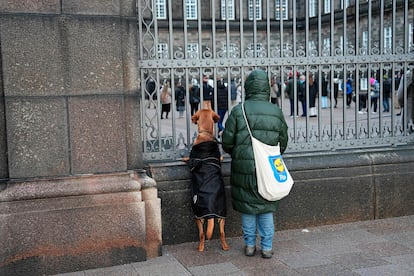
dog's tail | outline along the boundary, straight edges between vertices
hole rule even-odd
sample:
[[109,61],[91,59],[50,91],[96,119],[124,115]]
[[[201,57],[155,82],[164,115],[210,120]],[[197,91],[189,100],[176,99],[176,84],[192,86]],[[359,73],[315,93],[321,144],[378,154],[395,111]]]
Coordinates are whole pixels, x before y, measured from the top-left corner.
[[212,236],[214,228],[214,218],[209,218],[211,219],[208,219],[207,223],[207,227],[206,236],[208,240],[210,240]]

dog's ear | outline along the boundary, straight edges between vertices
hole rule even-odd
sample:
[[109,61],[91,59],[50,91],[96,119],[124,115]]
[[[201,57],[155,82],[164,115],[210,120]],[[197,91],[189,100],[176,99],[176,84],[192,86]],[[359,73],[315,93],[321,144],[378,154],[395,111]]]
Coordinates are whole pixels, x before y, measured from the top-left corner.
[[191,118],[192,122],[195,124],[197,124],[197,122],[199,118],[199,114],[197,111]]
[[213,112],[212,117],[214,122],[217,123],[220,119],[220,117],[217,113]]

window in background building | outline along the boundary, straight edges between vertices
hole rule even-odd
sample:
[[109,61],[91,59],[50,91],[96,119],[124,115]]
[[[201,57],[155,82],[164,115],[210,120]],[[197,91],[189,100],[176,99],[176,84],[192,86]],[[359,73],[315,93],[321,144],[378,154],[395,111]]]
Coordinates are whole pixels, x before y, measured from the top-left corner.
[[313,17],[317,16],[318,6],[318,0],[309,0],[309,17]]
[[314,41],[309,41],[308,44],[308,48],[309,46],[308,51],[309,51],[307,55],[309,56],[313,56],[317,55],[318,51],[316,42]]
[[345,9],[349,7],[350,3],[350,0],[342,0],[341,3],[341,9]]
[[361,47],[363,50],[364,51],[360,54],[364,54],[368,53],[368,31],[364,31],[362,34],[362,39],[361,43],[362,43]]
[[197,19],[197,0],[186,0],[186,19],[192,20]]
[[408,34],[408,48],[409,52],[410,52],[414,51],[414,43],[413,39],[414,33],[414,26],[411,22],[409,25]]
[[167,59],[168,57],[168,45],[165,43],[159,43],[157,46],[157,57],[160,59]]
[[198,43],[188,43],[187,48],[187,52],[188,58],[194,59],[198,59],[199,57],[199,50]]
[[330,13],[331,11],[331,0],[324,0],[324,13]]
[[167,19],[166,4],[166,0],[156,0],[156,15],[157,19]]
[[343,36],[340,36],[339,39],[339,43],[338,47],[340,51],[342,54],[343,56],[345,52],[344,45],[344,40]]
[[283,20],[287,20],[288,18],[288,12],[287,14],[288,8],[288,1],[286,0],[276,0],[275,7],[275,19],[278,20],[282,19]]
[[384,53],[392,53],[392,32],[391,27],[385,27],[384,30]]
[[[256,20],[260,20],[262,19],[262,15],[261,0],[249,0],[248,5],[248,12],[249,20],[253,20],[254,18],[254,13],[256,17]],[[254,5],[255,3],[255,7]]]
[[221,16],[222,20],[227,20],[225,19],[234,20],[235,18],[235,13],[234,4],[234,0],[221,0]]
[[239,57],[239,51],[237,45],[234,43],[230,43],[228,47],[227,48],[227,44],[223,43],[222,45],[221,52],[219,55],[221,57],[226,57],[235,58]]
[[[252,42],[248,47],[248,50],[250,50],[250,56],[253,57],[263,57],[265,53],[264,52],[264,48],[262,43],[256,43],[256,47]],[[255,52],[256,49],[256,54]]]

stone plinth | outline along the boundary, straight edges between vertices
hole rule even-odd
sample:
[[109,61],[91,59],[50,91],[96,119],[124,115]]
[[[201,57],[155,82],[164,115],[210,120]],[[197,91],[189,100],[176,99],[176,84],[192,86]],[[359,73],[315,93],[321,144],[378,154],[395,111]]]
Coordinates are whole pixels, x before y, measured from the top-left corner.
[[[0,238],[2,242],[0,249],[0,275],[34,275],[53,274],[122,264],[140,261],[161,255],[161,226],[160,201],[157,197],[155,182],[143,172],[96,175],[8,183],[0,188]],[[154,185],[145,187],[143,191],[144,184],[152,181]]]

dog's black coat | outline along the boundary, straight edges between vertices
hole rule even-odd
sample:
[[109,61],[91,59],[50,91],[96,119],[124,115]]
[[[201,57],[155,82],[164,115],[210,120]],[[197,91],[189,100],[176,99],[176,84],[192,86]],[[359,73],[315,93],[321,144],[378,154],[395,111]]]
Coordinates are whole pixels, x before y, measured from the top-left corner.
[[196,218],[203,218],[207,219],[212,218],[226,218],[226,204],[225,197],[224,182],[221,171],[220,153],[217,142],[213,141],[208,141],[193,146],[190,154],[190,158],[188,164],[192,174],[191,185],[192,183],[192,208]]

